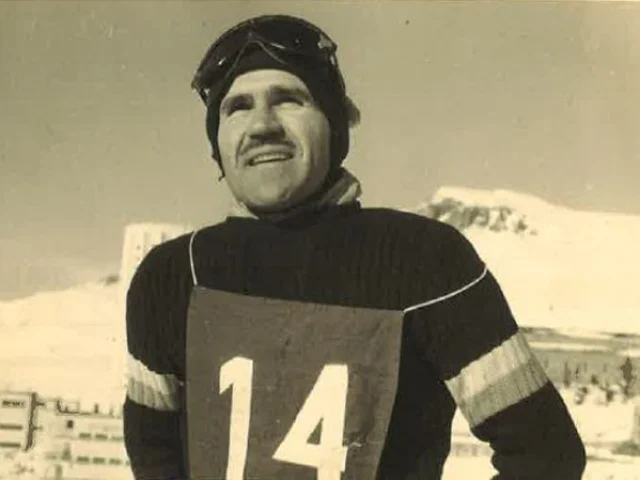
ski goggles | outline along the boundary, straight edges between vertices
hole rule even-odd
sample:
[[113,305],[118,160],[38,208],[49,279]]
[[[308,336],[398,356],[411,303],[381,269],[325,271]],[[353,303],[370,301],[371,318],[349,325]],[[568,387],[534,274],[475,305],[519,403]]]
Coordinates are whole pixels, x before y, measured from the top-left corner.
[[220,84],[229,78],[241,57],[250,46],[258,46],[278,61],[287,64],[302,59],[313,62],[324,63],[330,66],[336,77],[343,93],[345,89],[343,77],[339,69],[336,53],[337,45],[321,29],[306,21],[298,18],[282,15],[266,15],[246,20],[226,32],[209,48],[200,64],[192,81],[191,86],[199,95],[204,103],[208,104],[209,94],[213,87]]

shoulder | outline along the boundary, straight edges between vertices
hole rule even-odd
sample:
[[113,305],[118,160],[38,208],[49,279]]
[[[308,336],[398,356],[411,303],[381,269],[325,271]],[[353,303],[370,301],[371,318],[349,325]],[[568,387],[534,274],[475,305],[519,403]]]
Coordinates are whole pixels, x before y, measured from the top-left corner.
[[361,210],[361,222],[371,225],[380,231],[395,235],[400,246],[407,249],[415,256],[432,259],[437,258],[444,261],[453,260],[457,263],[462,262],[477,264],[478,256],[475,249],[468,239],[458,230],[450,225],[434,219],[413,213],[385,208],[369,208]]
[[388,209],[363,209],[361,223],[375,225],[376,236],[391,238],[393,262],[393,269],[401,272],[404,277],[405,293],[403,297],[409,306],[447,295],[473,283],[484,276],[486,267],[473,245],[461,232],[454,227],[442,222],[416,214]]
[[361,221],[378,225],[385,228],[389,227],[402,229],[408,233],[412,233],[427,234],[435,236],[450,235],[454,235],[458,232],[453,227],[438,220],[414,213],[390,208],[362,208],[358,213]]
[[144,256],[137,269],[136,276],[154,276],[170,274],[179,275],[185,273],[189,273],[190,265],[190,254],[193,244],[202,242],[204,237],[208,241],[214,240],[221,232],[225,230],[225,224],[221,223],[200,228],[163,242],[150,249],[148,253]]
[[137,268],[131,283],[132,288],[138,284],[151,282],[156,285],[168,285],[173,287],[177,283],[191,283],[192,279],[191,270],[191,262],[202,258],[206,251],[214,249],[218,241],[222,241],[229,236],[229,228],[226,222],[205,226],[154,246],[144,257]]
[[189,243],[193,232],[191,232],[159,244],[155,246],[144,256],[135,273],[134,278],[154,276],[171,272],[175,273],[183,267],[188,266],[189,250]]
[[135,270],[128,288],[128,294],[129,302],[134,297],[165,297],[176,292],[183,292],[191,287],[190,244],[194,232],[189,232],[154,246],[146,253]]

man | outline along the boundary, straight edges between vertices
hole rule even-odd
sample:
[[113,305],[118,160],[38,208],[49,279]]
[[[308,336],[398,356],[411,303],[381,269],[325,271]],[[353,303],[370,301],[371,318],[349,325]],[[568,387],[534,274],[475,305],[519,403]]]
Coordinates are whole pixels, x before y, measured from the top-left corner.
[[580,479],[585,465],[584,447],[563,402],[529,349],[496,282],[469,243],[454,228],[420,216],[383,209],[363,209],[358,202],[359,182],[341,165],[349,149],[349,122],[354,116],[337,63],[334,43],[318,28],[302,20],[283,16],[254,17],[227,32],[208,50],[192,83],[207,105],[206,125],[214,156],[237,203],[226,221],[162,244],[149,252],[134,276],[128,293],[127,314],[130,378],[125,407],[125,437],[132,466],[137,479],[403,479],[439,479],[450,448],[452,418],[457,405],[477,436],[490,444],[495,453],[492,460],[500,479]]

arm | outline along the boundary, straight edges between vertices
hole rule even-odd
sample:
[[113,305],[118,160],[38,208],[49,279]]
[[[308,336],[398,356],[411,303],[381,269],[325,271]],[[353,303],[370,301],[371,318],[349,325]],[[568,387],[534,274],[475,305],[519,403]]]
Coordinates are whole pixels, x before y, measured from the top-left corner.
[[[527,479],[556,478],[565,480],[580,479],[585,468],[585,451],[577,430],[562,399],[533,354],[515,321],[499,286],[490,272],[486,271],[470,244],[463,238],[453,238],[454,250],[450,253],[456,262],[448,266],[457,271],[455,283],[461,288],[448,290],[456,293],[437,302],[415,309],[408,313],[424,348],[425,356],[441,375],[453,398],[478,438],[489,443],[494,451],[492,462],[499,474],[493,479]],[[459,281],[461,276],[468,279],[463,283]]]
[[136,480],[175,480],[185,478],[181,429],[182,382],[172,357],[176,351],[170,347],[171,338],[175,342],[167,307],[162,306],[168,296],[163,294],[163,284],[172,280],[157,270],[158,256],[153,249],[139,267],[128,290],[126,319],[128,354],[128,377],[127,392],[124,405],[124,432],[126,448]]

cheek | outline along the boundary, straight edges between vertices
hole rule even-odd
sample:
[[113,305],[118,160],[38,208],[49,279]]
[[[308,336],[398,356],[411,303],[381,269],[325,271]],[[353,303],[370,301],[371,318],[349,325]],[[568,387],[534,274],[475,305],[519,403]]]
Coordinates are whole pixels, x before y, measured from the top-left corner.
[[218,145],[222,155],[223,151],[228,155],[235,155],[238,143],[241,138],[244,126],[237,120],[233,121],[221,121],[219,127],[217,137]]
[[323,161],[325,156],[329,156],[330,130],[328,122],[322,114],[303,119],[303,120],[297,123],[297,133],[304,143],[307,154],[313,156],[316,161],[320,160]]

